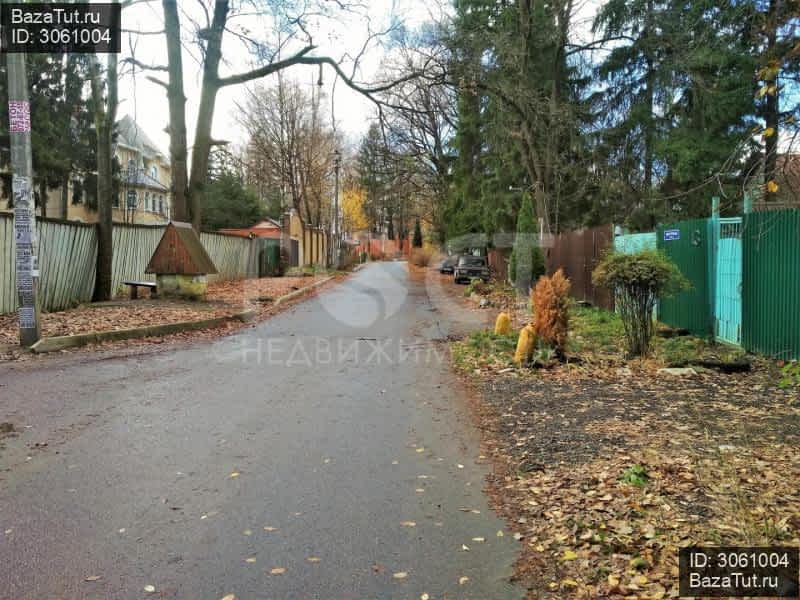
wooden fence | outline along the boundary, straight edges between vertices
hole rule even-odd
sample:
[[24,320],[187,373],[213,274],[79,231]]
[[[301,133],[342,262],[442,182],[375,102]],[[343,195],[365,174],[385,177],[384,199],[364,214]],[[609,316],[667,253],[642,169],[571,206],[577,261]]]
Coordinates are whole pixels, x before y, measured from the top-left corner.
[[[97,247],[97,233],[94,225],[63,221],[55,219],[37,219],[39,246],[38,256],[40,272],[39,295],[42,309],[46,311],[62,310],[79,303],[90,301],[94,290]],[[114,224],[112,239],[114,249],[112,267],[112,291],[121,294],[122,281],[127,279],[154,280],[154,276],[145,274],[144,270],[164,231],[164,226],[127,225]],[[257,240],[216,233],[201,233],[201,240],[220,273],[209,277],[210,281],[258,277],[259,248]],[[0,314],[12,312],[17,308],[13,215],[0,212]]]

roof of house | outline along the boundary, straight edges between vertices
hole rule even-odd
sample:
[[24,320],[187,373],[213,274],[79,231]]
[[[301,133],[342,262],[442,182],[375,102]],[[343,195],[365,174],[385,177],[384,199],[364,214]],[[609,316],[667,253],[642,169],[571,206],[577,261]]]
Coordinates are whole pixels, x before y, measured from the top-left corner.
[[224,233],[244,237],[275,238],[276,239],[280,238],[281,230],[281,224],[271,218],[266,218],[249,227],[241,228],[229,228],[219,229],[220,233]]
[[191,223],[173,221],[168,224],[161,239],[144,273],[196,275],[205,274],[214,274],[218,272],[210,257],[201,242],[199,236],[192,227]]
[[280,223],[275,220],[270,218],[266,218],[250,227],[253,229],[260,229],[264,228],[269,229],[273,229],[275,228],[280,229],[281,227]]
[[156,144],[148,137],[140,125],[136,123],[132,117],[126,115],[117,122],[117,144],[139,152],[147,159],[159,158],[168,163],[168,155],[160,150]]

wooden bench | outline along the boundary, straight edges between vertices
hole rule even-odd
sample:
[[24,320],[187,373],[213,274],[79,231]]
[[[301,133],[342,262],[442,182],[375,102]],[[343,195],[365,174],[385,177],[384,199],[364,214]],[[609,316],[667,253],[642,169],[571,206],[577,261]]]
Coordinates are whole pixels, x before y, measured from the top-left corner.
[[130,290],[130,299],[134,300],[138,299],[138,289],[142,287],[150,289],[152,296],[155,292],[157,287],[156,283],[145,281],[123,281],[123,284],[129,286]]

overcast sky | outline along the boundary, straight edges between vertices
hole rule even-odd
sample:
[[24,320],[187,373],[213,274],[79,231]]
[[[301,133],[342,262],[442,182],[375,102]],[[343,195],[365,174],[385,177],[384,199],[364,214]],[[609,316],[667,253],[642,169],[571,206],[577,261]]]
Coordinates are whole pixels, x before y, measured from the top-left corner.
[[[134,78],[129,74],[120,81],[120,99],[119,116],[130,114],[164,152],[168,152],[169,138],[165,130],[169,120],[167,100],[164,88],[146,79],[150,75],[166,79],[166,73],[139,71]],[[357,54],[368,36],[368,26],[363,16],[332,20],[322,19],[313,25],[314,43],[320,47],[314,53],[338,58],[346,53]],[[376,31],[386,28],[393,13],[410,29],[440,17],[450,0],[369,0],[366,4],[371,30]],[[192,40],[195,28],[189,20],[206,21],[198,2],[180,1],[179,5],[184,33],[184,82],[187,99],[187,123],[190,146],[194,133],[202,74],[197,59],[199,52]],[[343,85],[340,81],[335,87],[332,103],[337,126],[351,142],[357,143],[374,115],[374,107],[367,99]],[[221,89],[218,95],[212,136],[239,144],[245,142],[245,135],[237,120],[237,102],[246,96],[241,85]],[[123,29],[143,31],[163,30],[163,15],[160,1],[137,3],[123,11]],[[123,57],[131,55],[130,45],[135,44],[135,57],[145,64],[166,64],[166,45],[163,35],[130,36],[123,33]],[[244,45],[231,34],[226,33],[223,53],[227,62],[221,70],[223,75],[246,70],[254,65],[253,60]],[[373,44],[361,62],[358,79],[369,83],[377,74],[387,51],[378,44]],[[231,27],[246,26],[251,37],[273,39],[273,35],[258,33],[271,26],[269,20],[246,17],[230,22]],[[318,67],[298,66],[284,71],[285,75],[311,87],[318,79]],[[601,0],[584,0],[579,5],[576,19],[578,32],[587,32],[586,23],[594,14]],[[323,88],[328,98],[329,116],[331,109],[333,70],[325,69]],[[262,82],[269,83],[269,77]]]
[[[119,116],[130,114],[165,153],[168,149],[169,139],[165,131],[169,120],[167,98],[163,88],[147,79],[148,75],[166,79],[166,73],[139,71],[134,78],[129,73],[120,82],[120,99]],[[317,55],[328,55],[337,59],[346,53],[357,54],[368,37],[368,27],[363,18],[352,16],[342,21],[320,20],[313,31]],[[191,40],[194,28],[188,18],[205,19],[197,3],[179,2],[184,33],[184,82],[187,99],[187,123],[190,145],[194,134],[202,74],[197,59],[199,52]],[[374,113],[373,106],[367,99],[340,83],[336,85],[333,105],[337,128],[355,142],[366,129]],[[369,0],[368,7],[371,28],[379,31],[388,25],[392,11],[412,27],[432,17],[429,8],[432,3],[415,0]],[[237,105],[245,96],[243,86],[232,86],[221,90],[218,95],[213,127],[213,137],[241,144],[246,138],[237,120]],[[166,64],[166,46],[163,35],[131,36],[123,34],[123,58],[131,55],[130,44],[136,44],[134,53],[138,61],[148,64]],[[133,5],[123,11],[123,29],[143,31],[163,30],[163,14],[159,1]],[[227,63],[221,70],[222,75],[249,70],[255,64],[245,45],[226,32],[224,52]],[[377,74],[385,52],[377,42],[370,49],[360,63],[360,80],[368,82]],[[318,66],[295,66],[283,74],[312,88],[318,79]],[[233,26],[247,26],[252,37],[260,37],[258,32],[271,25],[267,21],[241,18],[233,22]],[[334,79],[334,72],[328,68],[324,71],[323,88],[327,96],[329,118],[331,114],[331,95]],[[261,81],[267,84],[275,79],[274,75]]]

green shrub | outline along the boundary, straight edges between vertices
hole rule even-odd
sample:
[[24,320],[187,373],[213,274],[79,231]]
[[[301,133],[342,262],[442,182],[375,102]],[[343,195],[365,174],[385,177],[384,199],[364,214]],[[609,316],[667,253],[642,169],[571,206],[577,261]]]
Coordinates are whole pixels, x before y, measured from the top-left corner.
[[482,279],[478,278],[472,278],[464,293],[464,297],[468,297],[475,293],[480,295],[484,295],[490,292],[490,284],[484,283]]
[[621,481],[630,485],[641,487],[645,486],[649,480],[649,476],[644,467],[637,464],[630,467],[624,471],[621,477]]
[[689,288],[689,283],[672,261],[662,253],[655,251],[645,251],[635,254],[608,253],[601,261],[593,273],[593,283],[613,290],[616,305],[623,323],[627,348],[629,356],[643,356],[648,354],[655,329],[653,310],[657,300]]
[[781,370],[782,378],[779,383],[780,388],[787,388],[793,386],[800,386],[800,362],[793,361],[786,364]]

